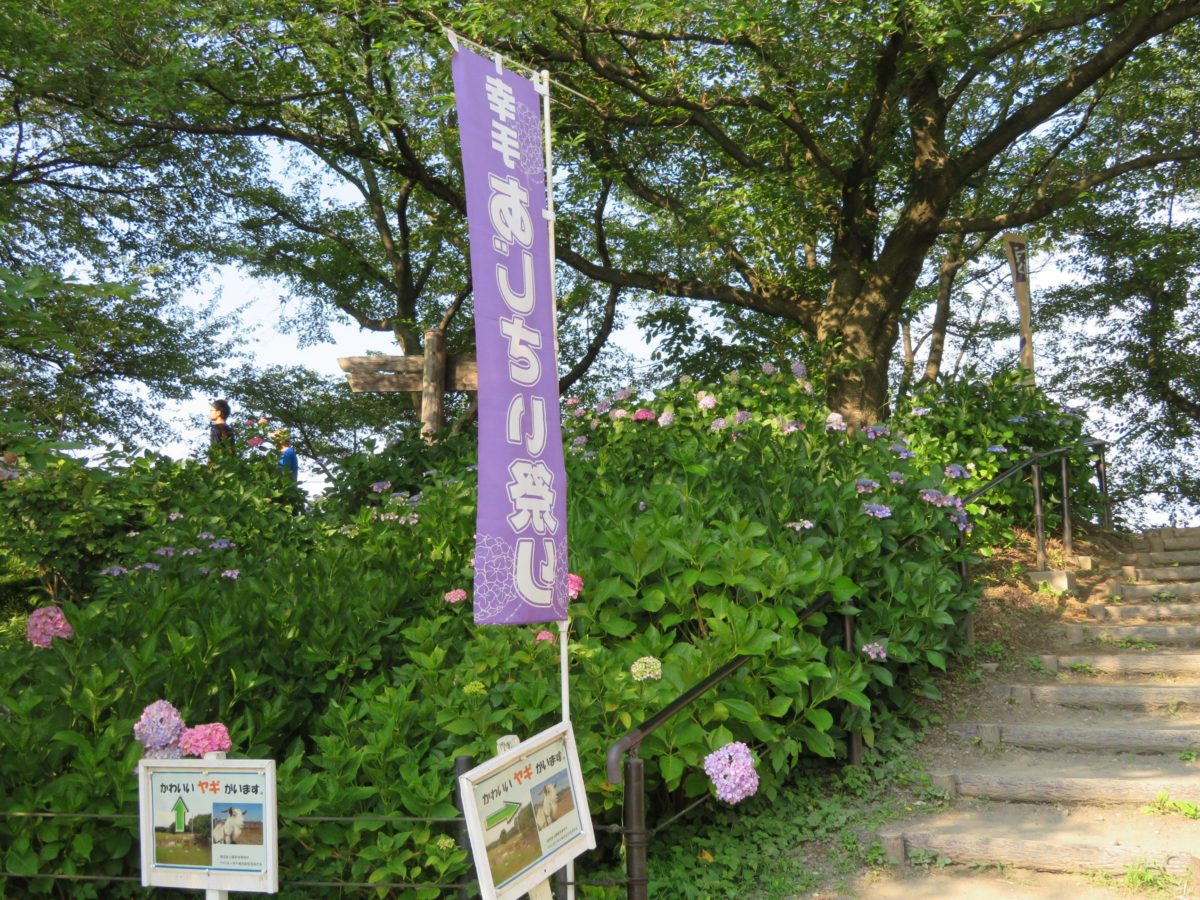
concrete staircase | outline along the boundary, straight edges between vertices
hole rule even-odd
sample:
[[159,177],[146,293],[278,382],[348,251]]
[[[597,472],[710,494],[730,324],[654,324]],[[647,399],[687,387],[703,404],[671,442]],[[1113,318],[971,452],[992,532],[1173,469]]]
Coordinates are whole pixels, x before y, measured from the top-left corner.
[[[1200,822],[1185,815],[1200,816],[1200,529],[1164,529],[1135,537],[1121,567],[1089,597],[1088,621],[1063,625],[1056,651],[1023,662],[1026,675],[990,685],[990,699],[950,729],[961,743],[948,745],[932,775],[933,784],[951,799],[947,809],[889,824],[879,835],[891,861],[1004,867],[1054,873],[1106,873],[1120,881],[1128,874],[1167,873],[1200,891]],[[993,896],[981,884],[978,896]],[[1174,887],[1174,897],[1189,889]]]

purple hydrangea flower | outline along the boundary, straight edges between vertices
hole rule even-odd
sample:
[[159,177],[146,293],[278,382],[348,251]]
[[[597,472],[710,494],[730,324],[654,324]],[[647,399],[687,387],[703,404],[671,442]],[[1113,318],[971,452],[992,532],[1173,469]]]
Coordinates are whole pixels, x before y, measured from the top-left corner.
[[127,573],[127,569],[123,567],[114,565],[101,570],[99,574],[113,576],[119,576]]
[[704,760],[704,770],[716,788],[718,799],[734,805],[755,794],[759,785],[759,781],[751,752],[744,742],[731,742],[707,755]]
[[847,431],[847,426],[842,415],[832,411],[827,417],[825,423],[825,427],[827,431]]
[[953,479],[959,479],[968,477],[969,473],[964,467],[958,464],[949,464],[944,468],[945,477]]
[[806,379],[808,376],[808,371],[806,366],[802,361],[797,361],[791,364],[791,371],[797,379]]
[[48,606],[36,609],[30,615],[27,622],[27,638],[33,646],[45,649],[51,646],[54,638],[67,639],[73,637],[74,631],[60,608],[55,606]]
[[893,442],[890,447],[891,452],[895,453],[899,458],[904,459],[914,458],[915,454],[902,442]]
[[[134,736],[143,746],[146,751],[163,750],[177,744],[185,726],[179,711],[167,700],[158,700],[146,707],[138,721],[133,727]],[[179,758],[177,757],[159,757],[161,758]]]
[[765,375],[774,375],[777,371],[776,367],[770,362],[764,362],[762,365],[762,370]]
[[580,435],[574,438],[571,444],[576,447],[580,447],[585,446],[588,442],[588,437]]
[[171,512],[167,517],[168,521],[176,521],[185,518],[185,514],[181,512]]
[[376,493],[383,493],[387,491],[391,488],[391,482],[386,480],[371,484],[370,489]]
[[153,551],[155,554],[164,557],[174,557],[176,550],[172,547],[162,547]]
[[239,578],[240,570],[236,569],[226,569],[221,572],[221,577],[236,580]]
[[740,410],[735,413],[734,420],[734,425],[739,425],[749,421],[751,417],[751,412]]
[[624,388],[615,393],[615,400],[622,401],[629,399],[632,395],[631,389]]
[[210,543],[209,548],[214,550],[234,548],[237,545],[233,542],[226,539],[220,539]]
[[911,411],[912,415],[920,417],[928,415],[931,411],[930,408],[922,407],[914,407]]
[[866,515],[882,519],[890,517],[891,511],[889,507],[883,504],[868,503],[864,505],[863,510]]
[[717,404],[716,396],[706,394],[698,402],[699,408],[705,410],[712,410]]
[[996,444],[994,445],[990,445],[987,449],[988,452],[993,453],[1002,454],[1007,452],[1006,448],[1002,445]]
[[213,533],[206,531],[202,531],[197,535],[197,539],[202,540],[211,540],[215,537]]
[[577,418],[581,418],[586,415],[586,408],[582,407],[576,407],[572,413],[573,417]]
[[674,414],[670,411],[664,411],[658,418],[657,422],[660,427],[669,427],[674,423],[675,419]]
[[873,661],[884,661],[888,658],[884,646],[878,642],[872,642],[863,645],[860,650],[865,654]]
[[855,484],[857,493],[871,493],[879,488],[879,483],[871,479],[863,478],[857,478]]
[[602,415],[608,412],[611,408],[611,403],[608,401],[600,401],[595,408],[595,413]]
[[186,556],[190,556],[195,555],[201,552],[200,548],[191,547],[185,549],[181,551],[181,555]]
[[714,420],[711,426],[711,431],[719,431],[727,427],[727,420],[723,417],[719,417]]
[[890,436],[890,431],[886,425],[880,424],[875,424],[864,427],[864,433],[867,438],[873,440],[879,437],[883,437]]
[[902,473],[893,470],[888,473],[889,478],[893,484],[904,484],[904,477]]
[[137,568],[146,570],[151,571],[160,571],[160,565],[151,562],[147,562],[139,565]]
[[805,429],[804,423],[794,420],[790,420],[783,425],[782,433],[785,435],[791,434]]

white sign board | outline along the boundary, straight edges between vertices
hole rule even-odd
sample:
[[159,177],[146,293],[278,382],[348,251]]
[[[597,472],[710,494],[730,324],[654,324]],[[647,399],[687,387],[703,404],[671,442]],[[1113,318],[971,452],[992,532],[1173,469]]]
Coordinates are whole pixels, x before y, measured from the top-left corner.
[[138,771],[142,885],[212,890],[274,893],[278,892],[278,835],[274,760],[203,759],[195,760],[141,759]]
[[484,900],[505,900],[522,895],[580,854],[596,846],[574,738],[570,723],[561,723],[531,738],[460,776],[460,788],[475,864]]

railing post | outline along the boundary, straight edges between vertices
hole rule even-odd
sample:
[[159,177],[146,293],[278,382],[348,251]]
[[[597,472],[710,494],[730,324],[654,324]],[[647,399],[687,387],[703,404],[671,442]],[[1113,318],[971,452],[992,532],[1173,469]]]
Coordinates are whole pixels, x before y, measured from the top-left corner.
[[[476,879],[469,834],[465,818],[457,826],[457,837],[459,845],[468,855],[468,870],[458,880],[458,896],[464,900],[470,896],[470,887]],[[455,777],[454,788],[454,804],[461,814],[465,812],[458,777],[473,769],[473,758],[468,755],[457,755],[454,760]]]
[[[849,764],[854,765],[861,765],[863,760],[863,741],[860,733],[851,732],[849,736]],[[844,650],[853,657],[854,651],[854,616],[847,614],[842,614]]]
[[[960,585],[965,593],[969,584],[969,569],[966,557],[966,532],[960,531],[958,535],[958,541],[960,556],[958,564],[958,570],[960,578]],[[968,646],[973,646],[975,642],[974,616],[972,612],[968,612],[964,621],[965,639]]]
[[626,757],[624,768],[625,793],[624,802],[624,831],[626,850],[626,865],[628,884],[627,897],[631,900],[648,900],[648,866],[644,779],[644,763],[632,750]]
[[1037,565],[1039,571],[1046,571],[1047,567],[1044,514],[1042,496],[1041,466],[1035,463],[1031,465],[1033,490],[1034,495],[1037,554]]
[[1102,498],[1102,525],[1105,530],[1112,530],[1112,521],[1111,504],[1108,489],[1104,448],[1102,444],[1099,448],[1096,466],[1098,485]]
[[1063,529],[1062,537],[1064,553],[1068,558],[1073,557],[1073,540],[1069,493],[1069,468],[1067,456],[1064,454],[1061,458]]

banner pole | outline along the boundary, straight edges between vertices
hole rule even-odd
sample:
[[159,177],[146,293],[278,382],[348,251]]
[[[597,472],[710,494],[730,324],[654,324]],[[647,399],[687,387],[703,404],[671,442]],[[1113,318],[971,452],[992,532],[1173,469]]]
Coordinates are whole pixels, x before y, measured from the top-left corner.
[[[550,293],[554,327],[554,348],[556,364],[559,358],[559,344],[557,322],[557,295],[555,274],[556,258],[556,244],[553,167],[550,95],[550,79],[548,70],[544,69],[540,71],[538,87],[542,98],[546,189],[547,203],[545,213],[547,222],[550,266]],[[569,628],[569,617],[558,622],[559,630],[562,721],[570,723],[569,658],[568,650]],[[566,864],[567,887],[566,892],[567,900],[575,900],[575,870],[573,859]]]

